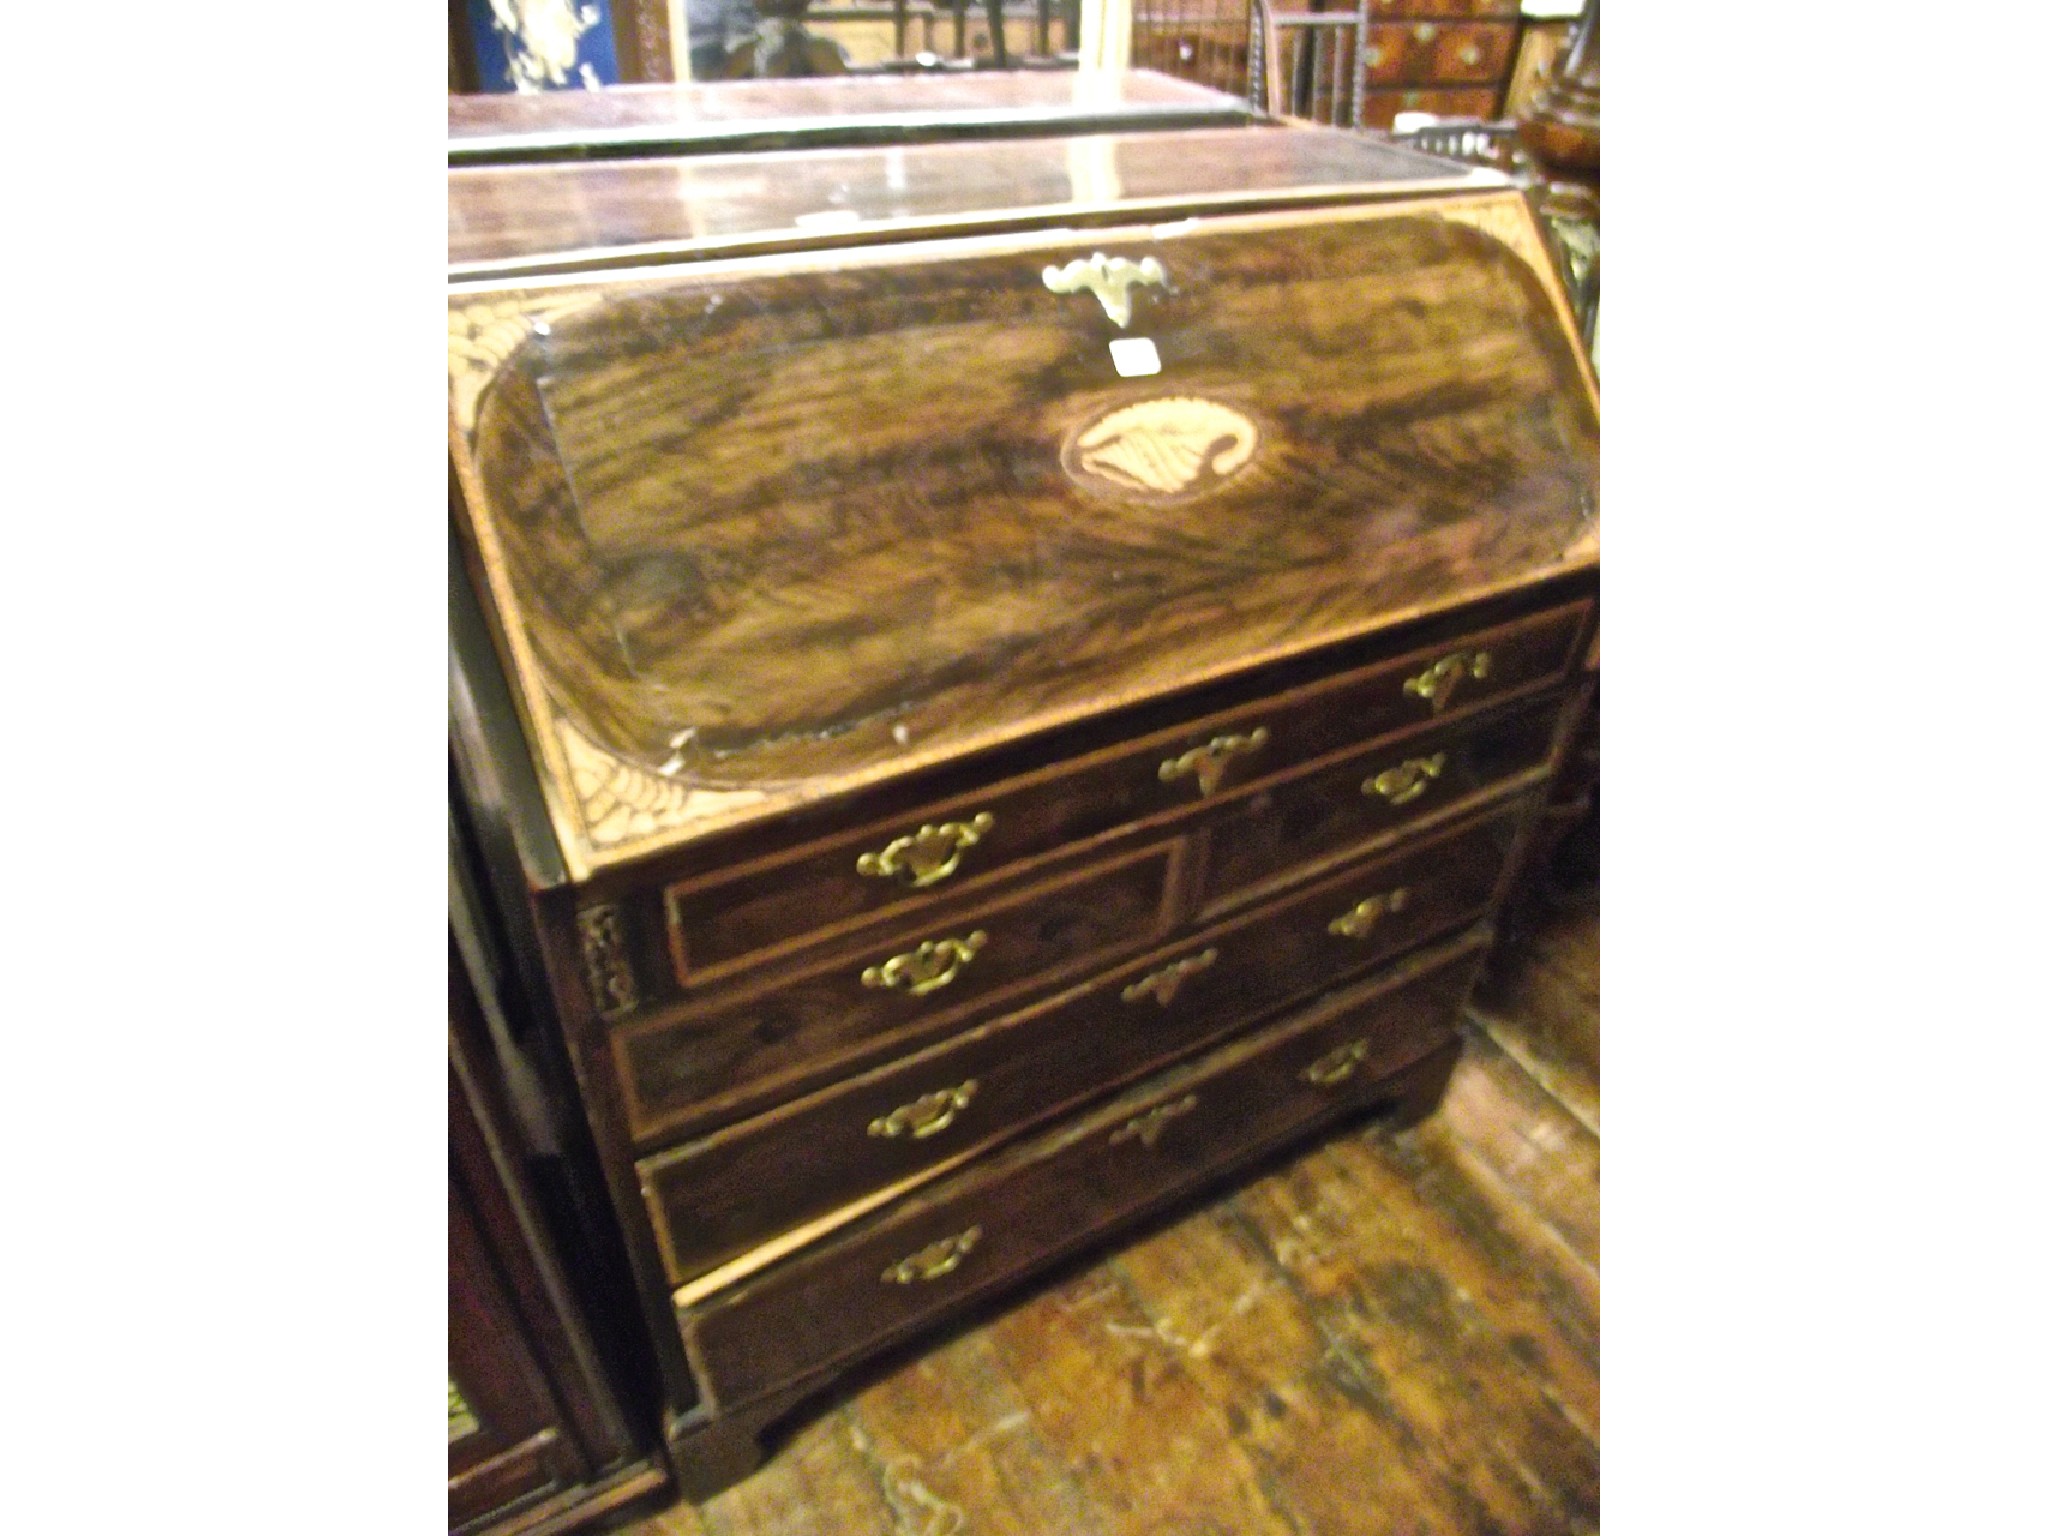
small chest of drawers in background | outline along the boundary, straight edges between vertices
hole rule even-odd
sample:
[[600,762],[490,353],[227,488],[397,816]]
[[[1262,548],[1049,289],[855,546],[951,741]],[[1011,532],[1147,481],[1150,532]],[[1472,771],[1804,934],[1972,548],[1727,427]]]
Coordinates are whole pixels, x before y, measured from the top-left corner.
[[745,1473],[762,1427],[848,1368],[1275,1148],[1350,1114],[1426,1114],[1456,1060],[1456,1021],[1555,763],[1597,617],[1597,407],[1566,303],[1525,202],[1493,177],[1345,134],[1251,128],[782,156],[772,181],[741,159],[451,174],[458,251],[450,291],[452,462],[466,561],[493,643],[457,648],[461,674],[506,705],[477,712],[460,747],[502,833],[497,888],[517,893],[639,1285],[684,1485],[704,1492]]
[[1505,88],[1513,69],[1520,26],[1520,0],[1379,0],[1368,7],[1365,118],[1367,126],[1388,129],[1399,112],[1425,112],[1443,116],[1497,117]]

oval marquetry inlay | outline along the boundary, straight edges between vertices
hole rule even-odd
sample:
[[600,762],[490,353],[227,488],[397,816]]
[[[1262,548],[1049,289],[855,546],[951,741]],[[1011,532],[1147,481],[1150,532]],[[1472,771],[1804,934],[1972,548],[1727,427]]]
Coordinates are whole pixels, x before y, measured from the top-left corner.
[[1249,462],[1258,443],[1258,429],[1248,418],[1221,403],[1193,397],[1162,397],[1120,407],[1100,417],[1074,436],[1062,457],[1067,472],[1080,483],[1098,491],[1145,500],[1164,501],[1196,495],[1230,478]]

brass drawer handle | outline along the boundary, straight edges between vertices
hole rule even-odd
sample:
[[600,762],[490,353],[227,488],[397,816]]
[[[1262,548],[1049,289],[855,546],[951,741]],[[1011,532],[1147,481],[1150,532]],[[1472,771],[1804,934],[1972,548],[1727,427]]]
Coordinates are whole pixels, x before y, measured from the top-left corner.
[[1435,40],[1438,30],[1435,25],[1428,23],[1422,23],[1416,27],[1413,35],[1416,41],[1426,44]]
[[902,877],[913,888],[924,888],[941,882],[956,871],[963,853],[977,845],[994,826],[994,815],[982,811],[966,822],[948,821],[937,825],[925,824],[914,833],[896,838],[878,852],[861,853],[855,866],[861,876],[877,878]]
[[899,1138],[907,1134],[914,1139],[923,1139],[942,1132],[967,1108],[978,1087],[978,1080],[968,1079],[956,1087],[936,1090],[873,1120],[867,1128],[870,1137]]
[[1403,805],[1416,799],[1426,791],[1430,782],[1439,778],[1447,762],[1446,754],[1440,752],[1426,758],[1412,758],[1365,781],[1361,786],[1361,792],[1368,795],[1378,794],[1394,805]]
[[1121,996],[1125,1004],[1136,1004],[1149,995],[1163,1008],[1169,1005],[1183,982],[1213,966],[1219,953],[1212,946],[1196,955],[1184,958],[1159,969],[1123,989]]
[[1491,668],[1490,652],[1480,651],[1458,651],[1437,661],[1404,684],[1404,692],[1427,701],[1433,714],[1438,713],[1447,705],[1458,684],[1467,677],[1477,680],[1487,677]]
[[937,1280],[954,1272],[983,1235],[981,1227],[976,1224],[961,1233],[937,1240],[885,1269],[881,1277],[885,1283],[906,1285]]
[[1115,1145],[1135,1138],[1149,1149],[1155,1146],[1159,1136],[1169,1121],[1192,1111],[1198,1104],[1197,1095],[1190,1093],[1177,1101],[1157,1106],[1133,1118],[1110,1137],[1110,1144]]
[[1249,733],[1221,735],[1179,756],[1161,763],[1157,774],[1161,782],[1170,783],[1194,774],[1200,794],[1205,797],[1217,789],[1230,758],[1260,750],[1269,742],[1269,732],[1261,725]]
[[1367,938],[1379,919],[1384,915],[1404,910],[1410,893],[1406,887],[1400,887],[1389,892],[1368,897],[1331,922],[1327,931],[1335,936],[1362,941]]
[[977,930],[962,938],[948,938],[920,943],[916,950],[897,955],[878,965],[867,967],[862,974],[862,985],[873,988],[907,989],[912,996],[921,996],[948,985],[985,945],[988,937],[985,931]]
[[1369,1054],[1369,1042],[1361,1039],[1336,1048],[1320,1058],[1303,1071],[1301,1076],[1304,1081],[1319,1087],[1335,1086],[1349,1079],[1366,1060]]
[[1460,51],[1459,57],[1460,61],[1467,66],[1479,66],[1483,55],[1481,48],[1475,44],[1470,44]]

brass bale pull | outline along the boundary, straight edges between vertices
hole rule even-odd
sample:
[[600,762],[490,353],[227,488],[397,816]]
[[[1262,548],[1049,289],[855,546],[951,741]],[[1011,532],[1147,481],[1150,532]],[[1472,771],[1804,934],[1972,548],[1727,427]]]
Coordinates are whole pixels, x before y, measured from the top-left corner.
[[1321,1057],[1301,1073],[1302,1080],[1316,1086],[1323,1087],[1338,1085],[1350,1078],[1369,1056],[1369,1042],[1361,1039],[1339,1047]]
[[1401,887],[1388,892],[1367,898],[1331,922],[1327,931],[1335,936],[1362,941],[1367,938],[1382,915],[1401,911],[1407,904],[1409,893],[1407,888]]
[[924,888],[941,882],[957,870],[963,853],[977,845],[994,827],[994,816],[984,810],[966,822],[950,821],[936,825],[924,824],[914,833],[896,838],[878,852],[861,853],[855,865],[859,875],[876,878],[901,877],[913,888]]
[[1136,1004],[1149,995],[1163,1008],[1169,1005],[1183,982],[1212,966],[1218,957],[1218,951],[1211,946],[1198,954],[1171,963],[1123,989],[1121,996],[1125,1004]]
[[985,931],[977,930],[962,938],[948,938],[920,943],[916,950],[897,955],[878,965],[867,967],[862,974],[862,985],[873,988],[907,989],[912,996],[921,996],[948,985],[985,945],[988,937]]
[[1127,327],[1132,315],[1131,287],[1141,284],[1166,286],[1166,272],[1157,258],[1148,256],[1134,263],[1123,257],[1112,258],[1099,251],[1088,258],[1071,260],[1063,266],[1046,266],[1041,277],[1048,290],[1056,294],[1069,294],[1085,290],[1094,294],[1113,323],[1121,329]]
[[1490,652],[1481,650],[1455,652],[1437,661],[1404,683],[1404,693],[1428,701],[1432,714],[1438,713],[1447,705],[1458,684],[1467,677],[1477,680],[1485,679],[1491,669]]
[[936,1090],[871,1121],[867,1129],[870,1137],[899,1138],[907,1134],[914,1139],[923,1139],[944,1131],[969,1104],[978,1087],[978,1080],[968,1079],[956,1087]]
[[956,1235],[937,1240],[885,1269],[881,1277],[885,1283],[906,1285],[937,1280],[954,1272],[983,1235],[981,1227],[976,1225]]
[[1115,1145],[1135,1138],[1149,1149],[1155,1146],[1158,1138],[1168,1122],[1193,1110],[1198,1104],[1197,1095],[1190,1093],[1177,1101],[1157,1106],[1133,1118],[1110,1137],[1110,1144]]
[[1426,791],[1430,782],[1439,778],[1447,762],[1446,754],[1439,752],[1429,757],[1410,759],[1367,780],[1361,786],[1361,792],[1368,795],[1377,794],[1395,805],[1403,805],[1416,799]]
[[1158,771],[1160,781],[1168,784],[1194,774],[1200,795],[1207,796],[1217,789],[1230,758],[1260,750],[1270,741],[1267,729],[1261,725],[1249,733],[1221,735],[1177,757],[1162,762]]

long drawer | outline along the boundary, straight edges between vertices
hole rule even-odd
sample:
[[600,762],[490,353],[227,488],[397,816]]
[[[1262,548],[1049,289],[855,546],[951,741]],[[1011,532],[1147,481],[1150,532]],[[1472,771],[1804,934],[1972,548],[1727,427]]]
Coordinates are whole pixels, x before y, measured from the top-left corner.
[[1489,904],[1527,809],[1521,803],[1363,863],[1032,1007],[764,1115],[640,1162],[638,1170],[672,1284],[690,1280],[780,1232],[996,1141],[1245,1025],[1285,1003],[1312,995],[1431,938],[1477,920]]
[[671,959],[680,984],[697,987],[807,945],[836,929],[946,900],[963,886],[1112,829],[1174,814],[1258,785],[1299,766],[1417,726],[1460,718],[1497,699],[1556,680],[1566,670],[1589,608],[1581,603],[1539,614],[1160,733],[929,806],[896,822],[871,826],[778,858],[667,887],[664,903]]
[[1061,976],[1159,939],[1172,919],[1171,897],[1183,843],[1152,846],[1053,881],[1012,890],[983,904],[956,904],[929,933],[834,962],[741,995],[724,995],[701,1008],[614,1030],[611,1044],[633,1135],[638,1142],[739,1112],[741,1106],[852,1070],[860,1063],[1056,983]]
[[1447,1044],[1488,940],[1483,930],[1404,965],[1380,981],[1158,1078],[1096,1112],[914,1194],[834,1240],[821,1244],[677,1316],[687,1345],[715,1404],[729,1409],[854,1357],[1102,1234],[1106,1229],[1325,1118],[1408,1090],[1397,1074]]

